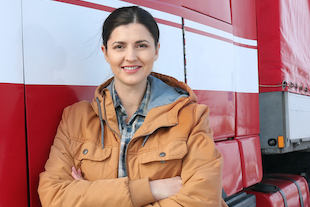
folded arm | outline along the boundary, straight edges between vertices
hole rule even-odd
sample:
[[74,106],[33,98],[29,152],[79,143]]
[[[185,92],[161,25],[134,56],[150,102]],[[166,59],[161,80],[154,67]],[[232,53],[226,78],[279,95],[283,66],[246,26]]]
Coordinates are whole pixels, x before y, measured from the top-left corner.
[[[76,180],[74,178],[71,174],[72,168],[75,164],[74,153],[71,146],[72,142],[69,138],[67,119],[68,121],[68,108],[66,108],[63,114],[62,120],[59,125],[55,139],[51,149],[49,158],[46,163],[45,167],[45,171],[40,174],[40,178],[38,190],[42,206],[76,206],[123,206],[125,207],[142,206],[155,201],[155,199],[152,194],[148,178],[145,178],[137,180],[129,180],[128,177],[111,179],[106,179],[90,181],[82,179]],[[79,175],[79,170],[75,172]]]
[[211,207],[227,206],[221,197],[222,189],[222,165],[223,159],[221,154],[215,147],[212,131],[209,125],[209,118],[208,120],[209,110],[207,107],[200,105],[196,106],[193,116],[196,120],[190,135],[187,141],[188,153],[183,159],[182,169],[181,173],[182,185],[183,186],[181,190],[173,196],[166,199],[160,200],[151,204],[145,205],[145,207],[149,207],[153,206],[160,207],[174,207],[189,206],[202,207],[206,206]]

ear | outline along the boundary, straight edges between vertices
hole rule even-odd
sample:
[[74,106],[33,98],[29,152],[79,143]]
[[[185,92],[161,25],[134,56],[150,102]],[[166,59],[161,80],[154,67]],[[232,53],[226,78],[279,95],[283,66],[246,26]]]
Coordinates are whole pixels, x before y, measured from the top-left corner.
[[156,61],[157,60],[159,55],[160,43],[158,43],[157,46],[155,53],[155,56],[154,61]]
[[104,54],[106,60],[109,64],[109,59],[107,54],[107,50],[105,46],[103,45],[102,44],[101,49]]

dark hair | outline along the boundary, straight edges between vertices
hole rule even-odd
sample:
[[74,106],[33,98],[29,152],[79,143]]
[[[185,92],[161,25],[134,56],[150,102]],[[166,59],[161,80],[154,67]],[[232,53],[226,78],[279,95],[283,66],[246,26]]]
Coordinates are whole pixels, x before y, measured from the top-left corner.
[[113,30],[117,27],[122,25],[126,25],[132,23],[139,23],[145,26],[148,30],[154,39],[155,44],[156,48],[159,40],[159,29],[157,24],[154,18],[150,13],[143,9],[137,6],[131,6],[129,7],[122,7],[115,10],[110,14],[104,22],[102,30],[102,36],[103,44],[106,48],[107,50],[107,41],[108,41]]

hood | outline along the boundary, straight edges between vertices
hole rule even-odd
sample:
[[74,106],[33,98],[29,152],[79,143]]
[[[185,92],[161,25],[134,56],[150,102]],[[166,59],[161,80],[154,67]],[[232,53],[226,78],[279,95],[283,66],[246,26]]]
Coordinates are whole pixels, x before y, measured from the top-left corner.
[[[188,103],[192,102],[197,104],[197,98],[193,91],[187,84],[183,83],[172,77],[158,73],[152,72],[148,78],[151,84],[151,97],[149,102],[148,111],[155,107],[158,107],[164,105],[170,104],[175,101],[181,97],[188,97]],[[107,88],[113,80],[115,78],[113,77],[108,80],[99,86],[97,88],[95,92],[95,96],[92,102],[92,106],[95,113],[99,116],[98,108],[96,99],[98,98],[101,104],[104,98],[105,100],[105,106],[113,104],[113,103],[109,89]]]
[[[172,77],[157,73],[152,72],[148,77],[148,79],[151,85],[151,95],[148,104],[148,112],[143,125],[139,128],[135,134],[135,136],[146,136],[148,135],[160,127],[166,127],[176,125],[178,122],[178,114],[180,109],[188,104],[197,102],[197,97],[187,84],[179,81]],[[111,78],[97,88],[95,92],[95,96],[91,104],[94,111],[100,118],[102,127],[103,128],[103,123],[106,122],[109,128],[116,133],[120,138],[120,134],[113,102],[110,91],[108,87],[113,80],[113,78]],[[102,144],[103,142],[103,130],[102,131]]]

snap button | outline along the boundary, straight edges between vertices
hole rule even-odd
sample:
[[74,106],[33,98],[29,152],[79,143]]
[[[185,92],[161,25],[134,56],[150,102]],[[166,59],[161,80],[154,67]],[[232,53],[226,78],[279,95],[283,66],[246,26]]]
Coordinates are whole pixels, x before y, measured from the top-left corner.
[[88,149],[84,149],[83,152],[84,155],[88,153]]
[[167,154],[165,152],[161,152],[159,155],[161,157],[163,157]]

